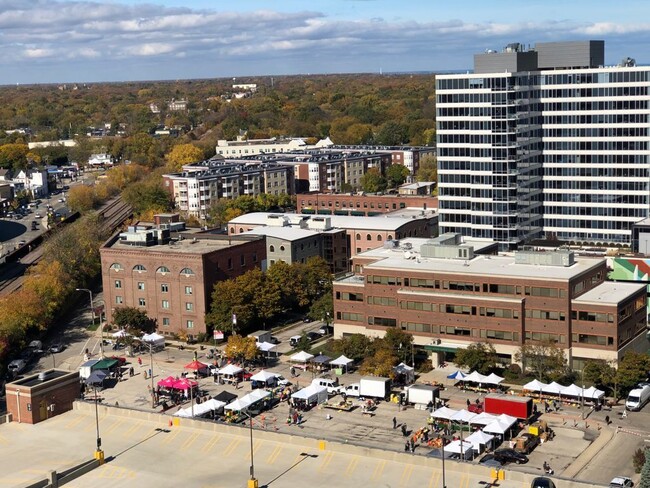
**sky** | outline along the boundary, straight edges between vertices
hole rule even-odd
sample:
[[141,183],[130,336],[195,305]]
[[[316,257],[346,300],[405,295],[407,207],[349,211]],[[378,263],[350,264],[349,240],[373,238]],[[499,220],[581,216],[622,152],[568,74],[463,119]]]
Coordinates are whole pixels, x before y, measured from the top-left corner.
[[54,0],[0,0],[0,84],[57,83],[208,78],[321,73],[439,71],[472,69],[474,54],[490,49],[501,50],[506,44],[517,42],[533,46],[535,42],[596,39],[605,40],[605,64],[616,64],[624,57],[634,57],[639,64],[650,64],[650,0],[519,0],[301,0],[112,0],[84,1]]

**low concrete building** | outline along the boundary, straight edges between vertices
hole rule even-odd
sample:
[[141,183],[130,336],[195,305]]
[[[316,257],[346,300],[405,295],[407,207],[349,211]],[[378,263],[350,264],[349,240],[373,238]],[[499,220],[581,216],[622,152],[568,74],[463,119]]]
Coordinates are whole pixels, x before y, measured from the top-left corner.
[[12,416],[12,420],[21,423],[35,424],[54,416],[59,415],[72,409],[74,401],[80,397],[80,381],[78,372],[71,372],[55,369],[50,369],[37,374],[31,375],[6,384],[5,388],[7,411]]

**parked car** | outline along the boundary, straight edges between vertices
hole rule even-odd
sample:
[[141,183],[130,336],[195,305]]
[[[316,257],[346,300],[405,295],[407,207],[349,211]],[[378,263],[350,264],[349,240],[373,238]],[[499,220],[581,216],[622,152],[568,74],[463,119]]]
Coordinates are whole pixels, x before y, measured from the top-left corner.
[[273,336],[271,336],[268,342],[275,345],[280,344],[281,342],[277,337]]
[[60,342],[55,342],[57,343],[53,343],[49,348],[49,351],[52,353],[58,353],[62,352],[65,348],[65,346],[64,344]]
[[503,463],[497,460],[493,454],[486,454],[480,461],[479,459],[479,464],[490,467],[499,468],[503,467]]
[[310,342],[312,342],[321,339],[322,335],[316,332],[308,332],[306,335]]
[[282,386],[290,386],[292,383],[281,375],[277,375],[279,376],[276,376],[276,381],[277,385]]
[[310,317],[306,316],[305,317],[304,316],[302,320],[303,322],[304,323],[310,323],[312,321]]
[[23,359],[17,359],[12,361],[11,361],[8,366],[8,371],[15,377],[25,369],[27,364],[26,363]]
[[544,477],[536,477],[531,483],[531,488],[556,488],[554,483],[551,479]]
[[333,326],[329,325],[324,325],[319,328],[317,332],[322,336],[330,335],[333,334],[334,329]]
[[507,448],[499,449],[494,452],[494,458],[503,463],[514,462],[517,464],[528,463],[528,458],[525,454],[517,452],[513,449]]
[[296,347],[298,344],[301,338],[300,334],[295,336],[292,336],[290,339],[290,346],[292,347]]
[[612,488],[626,488],[634,486],[634,484],[630,478],[628,477],[622,476],[618,476],[616,477],[610,481],[609,487]]

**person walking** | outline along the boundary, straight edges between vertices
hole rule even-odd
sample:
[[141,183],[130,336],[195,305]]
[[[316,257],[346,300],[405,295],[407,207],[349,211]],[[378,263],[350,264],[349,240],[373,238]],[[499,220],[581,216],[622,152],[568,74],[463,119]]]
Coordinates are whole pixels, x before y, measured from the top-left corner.
[[142,361],[141,357],[138,357],[138,363],[141,368],[142,366]]
[[610,423],[610,419],[609,415],[606,415],[605,418],[606,425],[609,425]]
[[401,430],[404,437],[408,436],[407,435],[407,428],[406,423],[403,423],[401,426]]
[[393,417],[392,421],[393,423],[393,429],[396,429],[397,427],[397,421],[396,417]]
[[469,399],[467,399],[466,402],[468,408],[470,407],[471,403]]

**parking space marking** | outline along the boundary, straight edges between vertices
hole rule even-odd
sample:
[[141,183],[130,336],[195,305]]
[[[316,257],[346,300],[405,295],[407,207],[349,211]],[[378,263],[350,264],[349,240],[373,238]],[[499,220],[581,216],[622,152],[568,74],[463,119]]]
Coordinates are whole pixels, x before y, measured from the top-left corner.
[[345,477],[350,477],[354,472],[356,468],[359,461],[359,457],[358,456],[354,456],[350,461],[345,472]]
[[101,432],[105,434],[109,434],[113,432],[127,420],[127,419],[122,418],[118,418],[118,419],[114,421],[108,429],[104,430],[102,427]]
[[284,447],[282,444],[281,444],[276,447],[276,448],[272,453],[267,459],[267,464],[274,464],[275,462],[282,452]]
[[319,468],[319,472],[323,472],[331,462],[334,455],[332,452],[327,452],[324,457],[321,465]]
[[253,451],[254,456],[260,448],[261,448],[264,443],[263,441],[259,440],[254,442]]
[[468,487],[470,479],[468,474],[464,473],[461,477],[461,481],[459,487],[460,488]]
[[145,422],[141,420],[136,422],[133,426],[126,431],[124,435],[127,437],[129,437],[132,435],[141,428],[144,423]]
[[208,451],[210,450],[218,443],[222,436],[218,434],[216,434],[204,445],[203,449],[204,451]]
[[199,436],[201,432],[198,432],[193,434],[182,444],[180,449],[183,450],[187,450],[196,440]]
[[371,478],[371,480],[379,480],[381,477],[387,463],[387,461],[385,460],[381,460],[383,461],[378,462],[376,467]]
[[229,457],[236,449],[242,441],[240,438],[234,438],[228,446],[223,452],[222,455],[226,457]]
[[86,420],[90,417],[88,416],[82,415],[78,415],[77,417],[67,423],[65,426],[66,429],[70,429],[75,427],[79,424],[85,420]]
[[409,464],[408,464],[404,467],[400,480],[400,486],[409,486],[409,482],[413,471],[413,465]]
[[1,435],[0,436],[0,444],[8,445],[10,443],[8,439]]
[[438,486],[438,481],[440,477],[440,471],[436,470],[434,470],[431,476],[429,484],[429,488],[434,488],[434,486]]
[[180,433],[182,431],[179,429],[177,429],[169,435],[165,437],[165,439],[161,442],[166,445],[171,443]]

